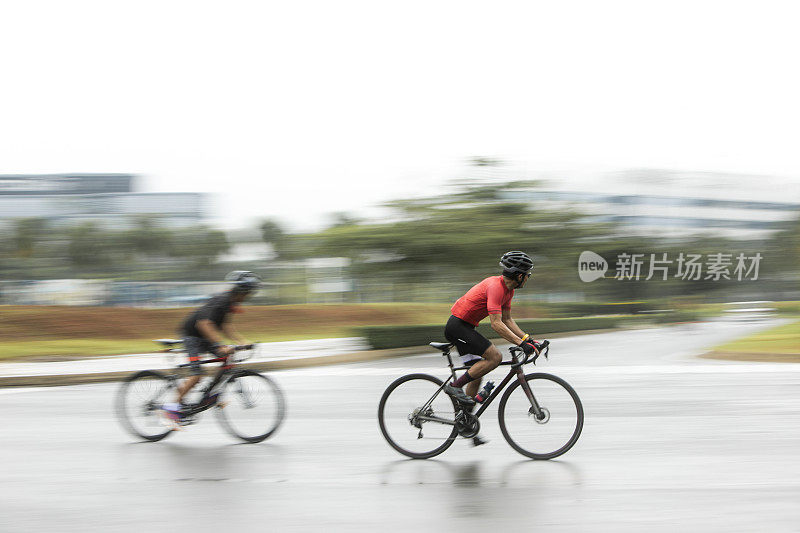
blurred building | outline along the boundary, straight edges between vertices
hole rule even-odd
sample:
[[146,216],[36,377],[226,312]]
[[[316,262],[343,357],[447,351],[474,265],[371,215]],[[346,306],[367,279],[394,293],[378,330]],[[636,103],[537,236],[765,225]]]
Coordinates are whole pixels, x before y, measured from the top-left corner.
[[133,187],[136,176],[128,174],[51,174],[47,175],[0,175],[0,227],[7,227],[17,218],[42,218],[54,224],[71,225],[87,222],[96,222],[103,226],[111,228],[122,228],[130,226],[137,217],[152,216],[168,227],[188,227],[201,222],[205,214],[205,195],[201,193],[148,193],[135,191]]
[[553,178],[543,180],[541,186],[522,186],[504,191],[503,198],[529,201],[533,207],[544,204],[548,209],[572,209],[583,214],[586,223],[611,222],[618,224],[625,233],[670,238],[680,238],[698,235],[708,235],[739,239],[763,239],[781,228],[786,222],[797,218],[800,213],[800,181],[767,176],[700,172],[689,172],[643,169],[609,174],[591,179],[578,180]]

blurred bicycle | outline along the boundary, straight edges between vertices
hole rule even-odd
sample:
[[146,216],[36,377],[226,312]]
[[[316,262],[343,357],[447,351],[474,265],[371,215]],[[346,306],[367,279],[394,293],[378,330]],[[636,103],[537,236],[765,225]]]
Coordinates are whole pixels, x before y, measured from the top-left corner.
[[[123,381],[116,398],[117,415],[123,427],[136,437],[151,441],[160,441],[177,429],[197,422],[201,413],[213,407],[221,426],[231,435],[246,442],[253,443],[260,442],[274,435],[282,423],[285,416],[285,402],[283,392],[271,378],[252,370],[237,368],[237,364],[251,357],[257,344],[233,346],[233,353],[202,360],[198,364],[222,363],[215,375],[194,394],[197,400],[180,406],[176,418],[174,404],[170,405],[172,398],[176,397],[183,371],[197,362],[177,364],[174,372],[166,373],[154,370],[139,371]],[[164,352],[184,354],[184,350],[176,347],[184,341],[176,339],[156,339],[158,343],[165,347]]]

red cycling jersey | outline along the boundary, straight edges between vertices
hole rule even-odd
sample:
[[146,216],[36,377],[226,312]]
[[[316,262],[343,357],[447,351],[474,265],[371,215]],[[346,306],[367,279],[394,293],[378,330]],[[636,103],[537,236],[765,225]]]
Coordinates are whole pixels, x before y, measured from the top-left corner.
[[508,289],[502,275],[487,278],[471,288],[465,295],[456,301],[451,310],[452,315],[473,325],[477,326],[481,320],[491,314],[500,314],[503,309],[510,309],[510,303],[514,293],[514,289]]

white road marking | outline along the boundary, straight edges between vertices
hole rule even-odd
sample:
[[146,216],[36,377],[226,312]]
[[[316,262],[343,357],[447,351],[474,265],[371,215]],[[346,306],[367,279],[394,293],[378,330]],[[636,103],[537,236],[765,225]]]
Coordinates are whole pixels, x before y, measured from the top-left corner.
[[41,391],[41,388],[31,387],[16,387],[14,388],[0,388],[0,395],[18,394],[28,392],[36,392]]

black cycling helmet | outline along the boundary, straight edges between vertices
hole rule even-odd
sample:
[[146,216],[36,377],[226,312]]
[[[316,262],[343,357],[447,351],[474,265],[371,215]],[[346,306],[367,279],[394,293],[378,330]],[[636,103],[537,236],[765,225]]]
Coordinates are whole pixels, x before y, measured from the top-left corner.
[[503,267],[503,273],[512,276],[518,273],[527,273],[533,269],[533,261],[527,254],[521,251],[510,251],[501,256],[500,266]]
[[261,282],[261,278],[252,272],[248,271],[232,271],[226,275],[225,280],[233,283],[234,286],[231,290],[235,292],[248,293],[257,290]]

